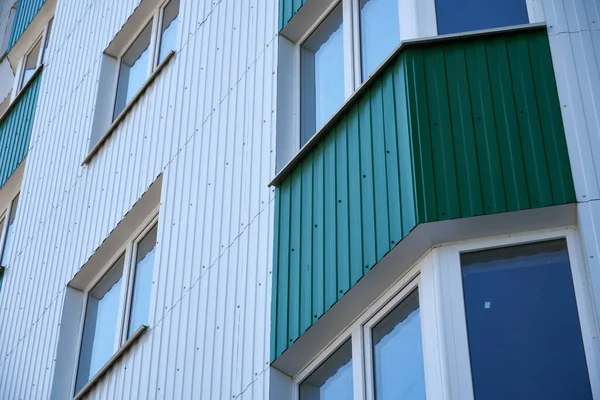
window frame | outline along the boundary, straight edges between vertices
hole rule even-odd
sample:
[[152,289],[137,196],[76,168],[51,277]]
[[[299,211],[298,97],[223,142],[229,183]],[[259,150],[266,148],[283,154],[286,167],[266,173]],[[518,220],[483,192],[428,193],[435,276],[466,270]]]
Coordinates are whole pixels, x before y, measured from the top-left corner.
[[[371,329],[386,316],[408,296],[416,290],[419,290],[419,308],[421,304],[420,277],[422,267],[426,261],[426,255],[405,272],[403,276],[383,294],[353,322],[344,330],[293,378],[293,390],[294,400],[300,400],[300,384],[307,378],[337,350],[347,341],[351,340],[352,350],[353,388],[355,400],[374,399],[372,346]],[[425,359],[425,351],[422,355]],[[421,326],[423,322],[421,317]]]
[[449,373],[454,372],[454,377],[449,381],[448,395],[468,400],[474,399],[466,317],[460,258],[461,253],[487,250],[525,244],[533,244],[551,240],[564,239],[566,243],[577,308],[591,388],[594,398],[600,397],[600,382],[594,378],[600,375],[600,349],[598,339],[599,332],[591,290],[591,277],[582,257],[582,251],[576,228],[570,228],[504,236],[448,245],[440,249],[441,262],[438,266],[445,276],[440,281],[440,287],[446,296],[447,301],[440,303],[440,310],[437,316],[438,322],[443,324],[444,315],[451,315],[455,323],[446,320],[446,330],[449,335],[447,342],[449,350],[447,356]]
[[474,399],[460,257],[461,253],[562,239],[566,242],[590,382],[594,399],[600,396],[600,381],[593,378],[600,375],[600,330],[597,320],[591,285],[591,276],[584,257],[576,226],[496,236],[464,241],[443,243],[428,251],[370,306],[365,310],[292,379],[294,387],[294,400],[299,400],[299,384],[313,372],[347,340],[352,340],[354,400],[374,400],[374,369],[372,347],[371,329],[415,290],[418,290],[426,393],[428,398],[443,399],[458,398],[468,400]]
[[[112,100],[111,124],[120,119],[121,115],[127,112],[130,107],[130,103],[134,102],[137,96],[137,92],[143,89],[148,81],[152,78],[153,74],[161,64],[159,61],[160,52],[160,48],[162,41],[162,21],[165,9],[172,1],[181,1],[179,0],[162,0],[156,7],[149,18],[147,18],[135,32],[130,40],[125,45],[117,58],[116,78],[114,81],[112,92],[113,99]],[[147,69],[146,70],[146,76],[140,88],[133,94],[132,98],[128,100],[118,114],[115,114],[117,103],[117,99],[123,56],[130,50],[133,45],[139,38],[149,24],[151,24],[151,28]],[[179,11],[176,18],[179,19]]]
[[[85,325],[85,321],[90,293],[101,280],[105,277],[120,258],[124,257],[123,271],[117,316],[116,329],[112,353],[107,362],[125,346],[130,338],[126,338],[129,327],[129,320],[135,276],[135,260],[135,253],[132,253],[139,243],[152,228],[159,227],[159,213],[157,207],[140,225],[118,250],[114,253],[85,287],[83,291],[83,303],[79,320],[74,369],[71,379],[71,398],[78,398],[80,392],[85,391],[88,383],[95,380],[97,374],[102,374],[103,367],[92,375],[83,387],[76,392],[77,377],[83,341],[83,336]],[[150,304],[153,305],[154,293],[152,289],[150,297]],[[152,307],[148,310],[149,316],[149,324],[152,311]],[[143,327],[149,328],[142,324],[138,329]]]
[[[0,221],[4,224],[0,228],[0,263],[4,255],[7,236],[8,230],[9,225],[10,215],[14,206],[14,201],[20,197],[20,191],[14,195],[0,214]],[[5,268],[0,265],[0,269],[4,270]],[[15,214],[15,221],[17,221],[17,218]]]

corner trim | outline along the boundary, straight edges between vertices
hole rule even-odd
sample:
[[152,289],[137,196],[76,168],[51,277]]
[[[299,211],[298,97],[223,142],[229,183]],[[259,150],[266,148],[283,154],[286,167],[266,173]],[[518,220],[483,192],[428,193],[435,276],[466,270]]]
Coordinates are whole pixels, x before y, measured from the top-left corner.
[[24,95],[27,91],[27,89],[31,86],[33,82],[41,72],[44,66],[43,64],[36,69],[30,78],[15,97],[14,99],[9,105],[5,111],[0,117],[0,124],[2,124],[6,118],[10,113],[16,106],[19,101]]
[[89,393],[92,388],[99,382],[113,365],[130,350],[130,349],[148,329],[148,326],[142,324],[134,333],[104,365],[73,398],[73,400],[79,400]]
[[455,39],[459,39],[522,31],[541,29],[546,27],[546,23],[534,23],[500,28],[472,31],[464,33],[443,35],[408,40],[402,41],[382,63],[354,92],[346,101],[332,116],[305,144],[297,153],[272,179],[268,185],[269,187],[278,186],[292,171],[313,148],[330,132],[333,125],[337,123],[348,109],[352,106],[375,81],[399,54],[403,52],[405,47],[424,44],[441,42]]
[[116,129],[129,113],[144,93],[151,85],[157,77],[176,54],[174,51],[170,51],[165,58],[156,68],[138,91],[120,113],[114,120],[106,132],[91,149],[88,154],[82,162],[81,166],[87,165]]

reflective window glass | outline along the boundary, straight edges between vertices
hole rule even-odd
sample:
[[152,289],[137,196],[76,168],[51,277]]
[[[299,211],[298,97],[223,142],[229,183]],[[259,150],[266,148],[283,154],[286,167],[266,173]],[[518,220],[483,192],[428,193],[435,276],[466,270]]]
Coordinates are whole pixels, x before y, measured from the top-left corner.
[[526,4],[525,0],[436,0],[436,7],[438,35],[504,27],[523,24],[527,24],[529,21]]
[[75,391],[78,392],[100,369],[110,358],[114,353],[118,319],[121,286],[124,264],[124,254],[118,260],[89,293],[86,309],[82,341],[81,345]]
[[150,43],[151,39],[152,23],[150,22],[122,57],[119,72],[115,107],[113,115],[113,120],[117,117],[142,86],[148,77],[148,56]]
[[420,314],[418,292],[414,291],[406,298],[380,322],[372,330],[373,355],[375,390],[375,399],[382,400],[409,399],[411,400],[425,399],[425,385]]
[[342,105],[345,97],[344,90],[344,66],[342,8],[341,3],[332,11],[301,46],[301,145],[305,144],[327,121]]
[[19,195],[12,201],[11,211],[7,221],[8,226],[4,243],[4,247],[2,253],[2,257],[0,261],[0,266],[7,267],[9,262],[12,251],[14,238],[16,227],[16,216],[18,207],[19,199]]
[[130,337],[140,326],[148,324],[153,273],[154,261],[157,237],[157,224],[150,231],[139,243],[137,247],[136,262],[134,273],[134,280],[128,337]]
[[360,10],[360,28],[361,50],[362,77],[363,81],[381,64],[400,43],[400,38],[398,4],[398,0],[359,0]]
[[349,340],[338,349],[322,364],[305,380],[300,384],[300,400],[350,400],[354,399],[353,392],[352,361],[352,350],[351,341]]
[[573,399],[584,400],[592,397],[567,247],[564,239],[548,242],[514,246],[465,254],[461,255],[463,285],[473,386],[476,399],[496,400],[515,399],[539,399],[552,400]]
[[164,10],[162,25],[162,33],[160,43],[159,63],[164,60],[168,53],[175,50],[177,35],[178,24],[177,19],[179,11],[179,0],[172,0]]
[[21,88],[28,82],[33,75],[36,69],[39,55],[41,47],[41,40],[38,41],[34,47],[31,51],[26,57],[23,73],[23,77],[21,83]]

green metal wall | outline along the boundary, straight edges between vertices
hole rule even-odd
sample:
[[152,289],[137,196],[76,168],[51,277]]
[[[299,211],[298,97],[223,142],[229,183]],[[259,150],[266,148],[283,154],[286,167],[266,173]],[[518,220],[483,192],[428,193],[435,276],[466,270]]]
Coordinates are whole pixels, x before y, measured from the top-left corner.
[[17,8],[9,41],[7,53],[9,52],[24,32],[28,26],[33,20],[36,15],[46,1],[47,0],[18,0]]
[[279,29],[281,30],[287,24],[300,8],[301,6],[305,4],[307,0],[279,0]]
[[28,149],[35,113],[42,72],[34,78],[24,94],[17,101],[15,105],[0,121],[0,189],[1,189],[26,156]]
[[413,44],[403,50],[338,121],[334,127],[279,185],[276,191],[272,317],[272,359],[280,355],[419,223],[528,209],[576,202],[546,30],[538,29],[441,42]]

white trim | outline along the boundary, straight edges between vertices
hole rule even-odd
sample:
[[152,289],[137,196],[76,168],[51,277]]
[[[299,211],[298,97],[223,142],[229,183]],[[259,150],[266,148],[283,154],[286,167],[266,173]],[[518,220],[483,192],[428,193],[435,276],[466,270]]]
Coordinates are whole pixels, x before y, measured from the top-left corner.
[[130,292],[131,288],[130,284],[132,251],[134,246],[132,242],[127,242],[126,249],[124,255],[124,262],[122,276],[122,281],[117,322],[115,342],[115,352],[125,343],[128,329],[128,317],[130,306],[129,302],[131,297]]
[[86,313],[88,304],[89,292],[85,292],[82,307],[82,312],[80,316],[79,330],[77,338],[77,344],[74,362],[75,367],[72,375],[71,382],[71,387],[69,397],[75,396],[77,377],[79,370],[79,365],[81,353],[81,349],[83,340],[83,334],[84,330]]
[[[3,226],[0,227],[0,264],[4,253],[8,230],[10,223],[10,214],[11,214],[15,199],[20,196],[20,191],[11,199],[8,205],[7,205],[3,214],[0,214],[0,221],[3,221]],[[16,222],[16,215],[15,220]]]
[[358,324],[353,327],[351,334],[352,346],[352,358],[353,380],[353,386],[354,400],[365,400],[366,391],[365,390],[365,352],[363,349],[365,339],[363,333],[363,328]]
[[354,22],[354,16],[355,14],[352,0],[343,0],[342,5],[342,13],[343,17],[342,21],[343,35],[343,46],[344,66],[343,70],[344,76],[344,102],[351,96],[354,91],[356,86],[355,81],[355,74],[356,68],[354,46],[354,33],[355,29]]

